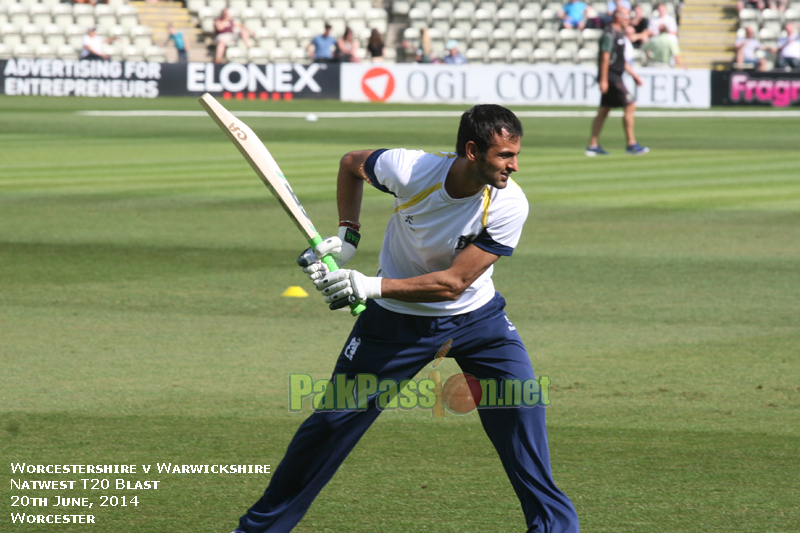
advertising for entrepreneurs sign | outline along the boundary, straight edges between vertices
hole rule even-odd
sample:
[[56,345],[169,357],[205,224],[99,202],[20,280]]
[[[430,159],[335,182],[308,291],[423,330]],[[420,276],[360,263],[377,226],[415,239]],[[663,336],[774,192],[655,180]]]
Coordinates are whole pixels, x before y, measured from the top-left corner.
[[[466,65],[462,66],[406,64],[376,66],[365,64],[342,64],[341,69],[341,100],[346,101],[368,101],[446,103],[467,103],[490,102],[511,105],[575,105],[598,106],[601,94],[596,79],[597,70],[591,67],[551,65]],[[636,95],[637,105],[645,107],[688,108],[710,108],[710,91],[709,70],[638,69],[644,83],[643,87],[636,87],[631,78],[627,80],[629,90]]]
[[155,98],[161,96],[198,96],[206,92],[214,94],[227,94],[239,98],[283,99],[300,98],[324,98],[339,99],[339,64],[269,64],[265,65],[237,64],[215,65],[211,63],[165,64],[150,62],[41,59],[0,59],[0,94],[11,95],[102,97],[127,98]]

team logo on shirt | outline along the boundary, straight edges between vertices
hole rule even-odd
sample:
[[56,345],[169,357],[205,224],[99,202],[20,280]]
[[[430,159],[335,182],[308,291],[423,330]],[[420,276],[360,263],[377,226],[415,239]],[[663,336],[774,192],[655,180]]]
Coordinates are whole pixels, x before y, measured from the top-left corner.
[[456,245],[456,250],[463,250],[467,245],[471,243],[475,236],[473,235],[463,235],[458,238],[458,241]]
[[412,231],[416,231],[413,227],[413,215],[407,215],[404,217],[404,221],[407,225]]

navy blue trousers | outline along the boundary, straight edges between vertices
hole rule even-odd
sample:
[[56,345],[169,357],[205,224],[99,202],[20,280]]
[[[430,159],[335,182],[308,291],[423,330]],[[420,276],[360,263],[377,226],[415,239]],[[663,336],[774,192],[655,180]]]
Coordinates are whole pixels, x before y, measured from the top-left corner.
[[[534,374],[529,357],[517,332],[503,310],[506,301],[498,293],[492,301],[476,311],[449,317],[423,317],[400,314],[388,311],[371,301],[356,323],[337,361],[334,374],[346,374],[350,380],[360,373],[374,373],[380,380],[388,378],[399,381],[413,377],[433,360],[439,348],[449,339],[454,339],[448,357],[453,357],[462,370],[480,379],[534,379]],[[288,533],[302,518],[317,495],[380,413],[374,400],[377,394],[372,396],[367,409],[358,411],[316,411],[300,426],[262,498],[242,516],[237,530],[249,533]],[[529,532],[577,533],[579,529],[577,516],[570,500],[556,485],[551,474],[544,407],[477,409],[484,428],[495,448],[521,504]],[[356,350],[346,348],[354,337],[361,341]]]

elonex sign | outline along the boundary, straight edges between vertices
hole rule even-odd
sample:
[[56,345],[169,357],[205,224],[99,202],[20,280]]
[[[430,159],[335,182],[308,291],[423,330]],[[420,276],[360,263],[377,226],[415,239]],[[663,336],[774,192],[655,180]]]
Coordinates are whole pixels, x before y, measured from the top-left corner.
[[189,63],[187,69],[187,91],[192,92],[206,92],[217,93],[225,91],[235,93],[246,91],[251,92],[263,91],[274,92],[288,92],[297,93],[308,91],[315,93],[322,93],[322,89],[315,76],[327,69],[328,65],[316,64],[307,65],[293,64],[272,64],[264,65],[229,63],[218,69],[211,63]]

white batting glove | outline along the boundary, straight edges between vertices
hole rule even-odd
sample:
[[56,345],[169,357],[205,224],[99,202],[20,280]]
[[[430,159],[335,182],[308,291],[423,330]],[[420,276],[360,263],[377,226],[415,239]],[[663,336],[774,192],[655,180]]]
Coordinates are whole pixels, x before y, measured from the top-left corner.
[[315,284],[317,288],[325,297],[325,301],[331,310],[335,310],[355,302],[364,302],[368,299],[381,299],[381,277],[368,277],[355,270],[343,269],[328,274]]

